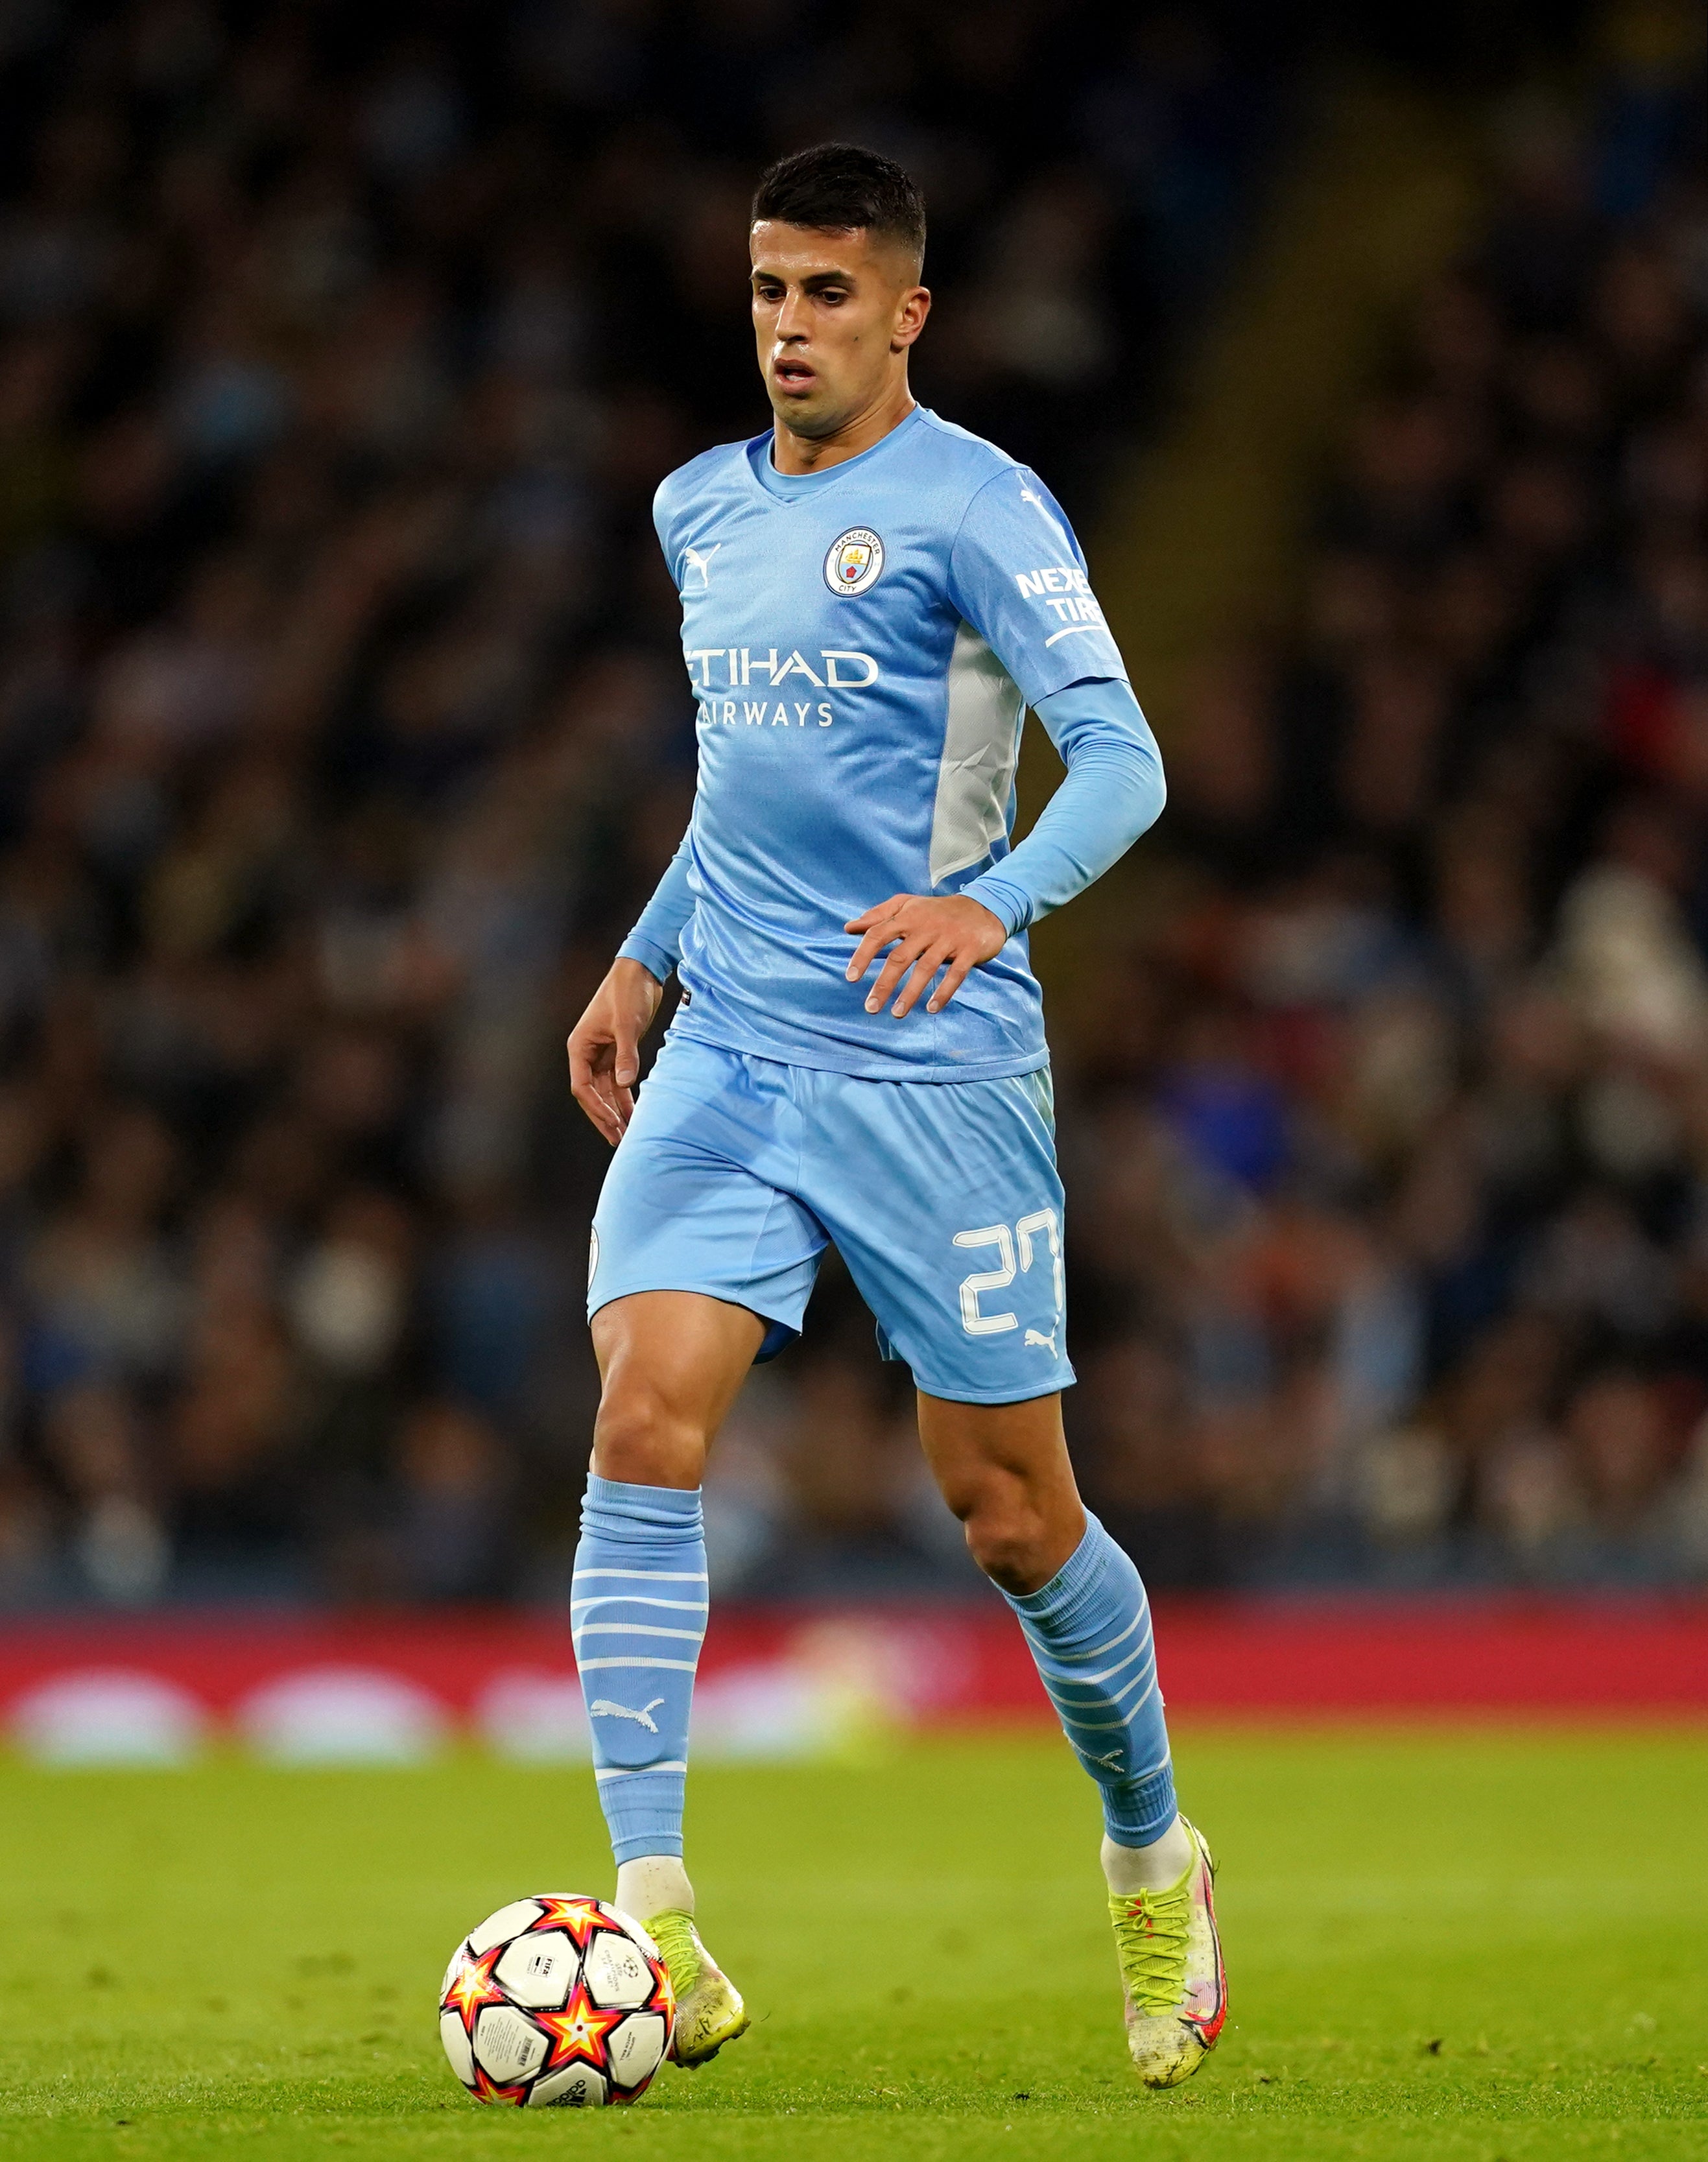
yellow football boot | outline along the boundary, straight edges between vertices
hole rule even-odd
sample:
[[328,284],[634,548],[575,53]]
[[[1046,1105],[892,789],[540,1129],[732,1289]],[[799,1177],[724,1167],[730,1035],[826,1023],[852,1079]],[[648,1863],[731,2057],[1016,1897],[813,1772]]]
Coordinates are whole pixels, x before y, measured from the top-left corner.
[[1167,1890],[1110,1897],[1125,1998],[1125,2016],[1130,2052],[1141,2081],[1153,2088],[1173,2087],[1191,2076],[1218,2040],[1226,2014],[1228,1991],[1212,1899],[1215,1865],[1202,1835],[1182,1819],[1194,1844],[1194,1859],[1178,1883]]
[[644,1926],[657,1945],[670,1974],[677,2006],[670,2054],[679,2066],[693,2070],[711,2060],[724,2044],[743,2035],[751,2023],[741,1996],[704,1948],[690,1915],[678,1909],[667,1909],[650,1917]]

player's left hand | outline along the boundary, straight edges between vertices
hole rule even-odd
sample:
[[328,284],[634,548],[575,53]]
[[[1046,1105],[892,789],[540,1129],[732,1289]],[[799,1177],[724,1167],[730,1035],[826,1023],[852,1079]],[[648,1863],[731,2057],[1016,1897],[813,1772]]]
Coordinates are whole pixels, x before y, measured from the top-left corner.
[[927,1012],[938,1012],[949,1002],[970,969],[1000,954],[1010,935],[998,917],[982,904],[964,896],[933,897],[899,893],[845,924],[846,932],[864,934],[846,971],[849,982],[858,982],[885,947],[891,948],[866,1000],[866,1010],[876,1013],[906,978],[891,1010],[896,1017],[905,1016],[943,970],[942,979],[926,1001]]

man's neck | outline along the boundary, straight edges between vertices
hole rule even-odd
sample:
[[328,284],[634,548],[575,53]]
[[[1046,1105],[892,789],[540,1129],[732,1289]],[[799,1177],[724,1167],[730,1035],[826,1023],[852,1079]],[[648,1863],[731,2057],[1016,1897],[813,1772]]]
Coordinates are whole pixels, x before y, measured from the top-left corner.
[[833,433],[819,438],[797,435],[779,418],[774,423],[771,462],[778,473],[796,477],[822,472],[863,454],[901,424],[916,409],[916,404],[905,377],[895,389],[888,392],[864,412],[851,419]]

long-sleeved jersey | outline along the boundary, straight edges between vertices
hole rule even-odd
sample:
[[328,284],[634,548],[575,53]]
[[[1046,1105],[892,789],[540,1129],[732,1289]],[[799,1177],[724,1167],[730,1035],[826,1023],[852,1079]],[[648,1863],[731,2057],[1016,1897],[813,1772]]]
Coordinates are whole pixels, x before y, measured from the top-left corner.
[[[770,463],[771,434],[710,451],[668,477],[657,493],[655,523],[683,602],[683,653],[697,707],[699,781],[683,846],[623,951],[663,976],[675,965],[689,996],[675,1026],[683,1035],[786,1063],[880,1079],[945,1081],[1018,1075],[1047,1063],[1040,992],[1029,965],[1024,927],[1107,869],[1161,809],[1161,764],[1063,512],[1032,473],[989,444],[920,409],[864,454],[817,474],[785,477]],[[1000,955],[972,973],[941,1013],[871,1014],[844,973],[856,943],[844,922],[895,893],[972,893],[1012,934]],[[1069,774],[1031,835],[1011,849],[1015,773],[1026,708],[1036,709],[1068,760]]]

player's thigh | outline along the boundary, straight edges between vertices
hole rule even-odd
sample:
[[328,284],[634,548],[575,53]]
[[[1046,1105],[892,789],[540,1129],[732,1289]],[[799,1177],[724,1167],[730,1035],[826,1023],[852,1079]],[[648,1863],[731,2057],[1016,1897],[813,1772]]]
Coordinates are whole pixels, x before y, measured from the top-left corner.
[[963,1522],[974,1558],[1006,1591],[1023,1595],[1040,1589],[1065,1564],[1084,1536],[1086,1521],[1068,1458],[1057,1392],[1000,1405],[946,1401],[921,1391],[918,1398],[920,1437],[927,1461],[949,1509]]
[[1067,1448],[1058,1392],[999,1405],[943,1400],[922,1390],[917,1397],[919,1433],[927,1462],[950,1509],[964,1520],[984,1508],[1024,1497],[1032,1506],[1072,1517],[1078,1507],[1077,1491]]
[[590,1250],[588,1308],[592,1323],[611,1306],[645,1293],[684,1292],[749,1311],[765,1323],[760,1355],[770,1355],[797,1334],[827,1235],[809,1209],[777,1183],[793,1167],[797,1152],[786,1146],[792,1109],[783,1094],[768,1098],[772,1071],[765,1064],[691,1043],[670,1044],[640,1090],[634,1119],[612,1159],[595,1213]]
[[827,1227],[877,1320],[887,1352],[908,1364],[919,1389],[935,1398],[973,1404],[1005,1404],[1053,1394],[1074,1379],[1066,1353],[1062,1186],[1056,1163],[1047,1076],[1038,1074],[946,1085],[849,1081],[828,1076],[815,1102],[806,1195]]

